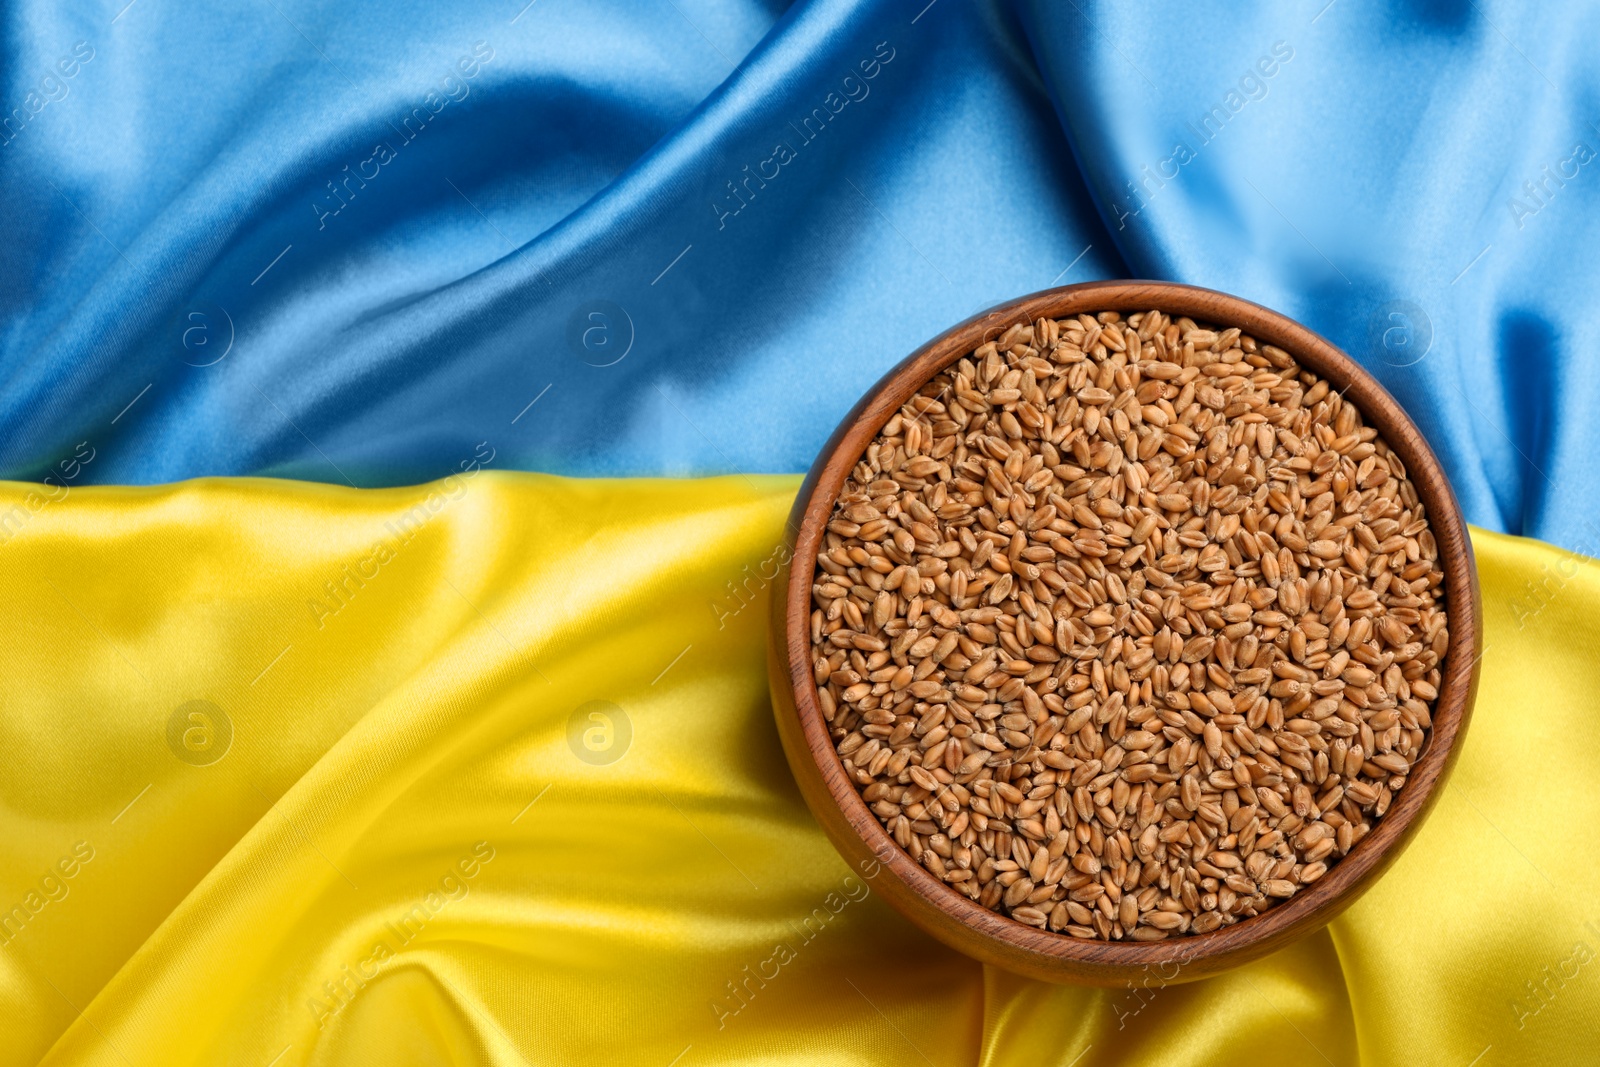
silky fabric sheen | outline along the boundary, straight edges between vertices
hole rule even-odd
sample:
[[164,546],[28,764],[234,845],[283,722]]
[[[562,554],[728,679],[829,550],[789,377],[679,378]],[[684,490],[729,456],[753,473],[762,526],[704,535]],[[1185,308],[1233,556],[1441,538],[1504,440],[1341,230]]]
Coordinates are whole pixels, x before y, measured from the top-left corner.
[[51,502],[27,485],[0,486],[5,598],[0,806],[0,1063],[64,1065],[621,1064],[1241,1064],[1570,1064],[1591,1060],[1600,911],[1592,891],[1600,743],[1591,697],[1600,683],[1600,566],[1530,540],[1475,532],[1485,606],[1484,678],[1456,774],[1408,851],[1333,927],[1253,965],[1202,983],[1104,991],[1045,986],[980,967],[914,930],[871,892],[874,873],[848,870],[803,807],[779,748],[766,695],[763,628],[794,478],[586,481],[482,470],[488,452],[441,484],[370,491],[268,480],[205,480],[158,488],[77,488]]
[[[1587,504],[1600,489],[1593,418],[1600,377],[1584,346],[1596,333],[1597,68],[1577,45],[1600,30],[1593,4],[1458,0],[1198,6],[1163,0],[1118,3],[803,0],[788,10],[754,0],[338,6],[294,0],[194,9],[141,1],[116,14],[22,0],[5,22],[6,108],[41,108],[0,140],[0,182],[12,238],[0,252],[0,473],[38,479],[87,439],[101,454],[87,481],[145,483],[209,474],[270,474],[366,486],[408,484],[440,476],[489,436],[509,467],[591,475],[802,471],[860,392],[913,347],[978,309],[1053,284],[1129,275],[1205,284],[1269,304],[1321,331],[1372,369],[1423,425],[1473,523],[1600,553]],[[69,80],[51,73],[79,40],[94,53]]]

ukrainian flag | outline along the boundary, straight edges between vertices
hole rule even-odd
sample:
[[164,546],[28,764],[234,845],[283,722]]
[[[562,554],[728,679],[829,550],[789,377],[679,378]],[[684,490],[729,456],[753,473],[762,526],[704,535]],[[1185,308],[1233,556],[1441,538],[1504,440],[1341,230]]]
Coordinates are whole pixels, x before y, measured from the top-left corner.
[[[1026,1064],[1558,1064],[1592,1062],[1597,1012],[1600,626],[1596,321],[1600,75],[1586,50],[1600,17],[1585,4],[1299,2],[1269,8],[971,0],[707,0],[325,5],[299,0],[180,10],[167,0],[61,5],[23,0],[3,19],[0,176],[8,238],[0,252],[0,798],[0,1064],[286,1067],[355,1064]],[[1222,978],[1112,990],[1055,988],[983,968],[909,926],[836,856],[803,805],[779,748],[766,693],[764,630],[798,475],[870,382],[929,336],[999,300],[1056,284],[1123,276],[1170,278],[1238,293],[1302,320],[1355,355],[1407,407],[1442,458],[1473,530],[1486,616],[1482,676],[1470,739],[1432,817],[1389,874],[1325,931]]]

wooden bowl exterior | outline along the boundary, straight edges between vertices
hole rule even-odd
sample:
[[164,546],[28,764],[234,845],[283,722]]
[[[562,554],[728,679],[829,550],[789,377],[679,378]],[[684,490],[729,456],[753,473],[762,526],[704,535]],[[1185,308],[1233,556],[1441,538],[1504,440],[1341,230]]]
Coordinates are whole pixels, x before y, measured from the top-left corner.
[[[1081,284],[1025,296],[978,315],[929,342],[884,376],[844,419],[807,475],[789,519],[791,561],[775,583],[769,641],[769,680],[777,724],[786,755],[808,805],[839,851],[893,907],[934,937],[970,957],[1028,977],[1055,982],[1110,986],[1150,980],[1165,984],[1209,977],[1268,954],[1318,930],[1346,908],[1400,855],[1441,792],[1470,719],[1481,650],[1481,601],[1467,528],[1442,467],[1407,414],[1371,375],[1328,341],[1282,315],[1234,296],[1173,283],[1130,281]],[[1213,932],[1155,942],[1094,942],[1033,928],[981,907],[934,878],[894,842],[848,780],[820,712],[812,671],[809,629],[812,575],[831,509],[850,471],[881,427],[931,377],[1014,323],[1104,311],[1128,313],[1153,309],[1243,331],[1276,346],[1344,392],[1405,463],[1437,539],[1451,633],[1430,737],[1404,788],[1371,832],[1315,884],[1259,915]]]

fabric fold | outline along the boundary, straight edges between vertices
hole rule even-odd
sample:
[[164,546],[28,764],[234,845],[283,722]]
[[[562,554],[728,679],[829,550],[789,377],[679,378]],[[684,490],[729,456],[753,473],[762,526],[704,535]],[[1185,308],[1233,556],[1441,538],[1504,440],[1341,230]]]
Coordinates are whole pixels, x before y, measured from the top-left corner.
[[[22,12],[0,44],[17,75],[0,156],[18,239],[0,252],[0,474],[39,479],[92,448],[77,483],[152,483],[205,475],[271,475],[370,487],[436,479],[488,437],[507,468],[602,476],[801,471],[849,405],[889,366],[939,331],[988,305],[1056,284],[1127,275],[1170,279],[1230,291],[1285,312],[1329,337],[1375,373],[1428,434],[1474,524],[1600,553],[1600,534],[1582,505],[1596,493],[1590,420],[1600,382],[1588,368],[1596,155],[1595,70],[1569,43],[1594,36],[1596,12],[1586,5],[1407,3],[1381,9],[1319,4],[1221,12],[1171,3],[891,3],[886,0],[682,0],[643,8],[619,3],[335,12],[294,1],[185,18],[141,3],[106,24],[88,14]],[[1160,41],[1185,41],[1184,62],[1163,61]]]
[[1487,632],[1478,706],[1456,774],[1426,826],[1394,868],[1333,927],[1256,964],[1207,982],[1174,985],[1166,974],[1118,991],[1045,986],[979,967],[909,927],[832,850],[801,803],[777,742],[765,689],[763,629],[794,478],[582,482],[477,468],[427,486],[370,491],[270,480],[205,480],[160,488],[78,488],[49,502],[29,485],[0,485],[2,588],[13,606],[0,659],[0,752],[0,1064],[701,1063],[1155,1064],[1257,1061],[1420,1064],[1582,1062],[1585,1022],[1599,1006],[1590,973],[1600,925],[1585,888],[1592,863],[1593,779],[1597,564],[1536,542],[1476,532]]
[[[809,0],[781,17],[754,1],[731,6],[682,0],[657,6],[531,4],[520,13],[432,9],[394,27],[283,4],[214,29],[217,53],[239,59],[227,85],[207,85],[234,108],[197,118],[211,152],[44,160],[44,137],[17,140],[9,183],[60,218],[56,240],[13,250],[8,279],[19,296],[0,356],[11,402],[0,405],[0,472],[39,478],[85,439],[101,452],[82,477],[93,483],[148,483],[205,475],[272,475],[370,487],[436,479],[488,436],[506,467],[592,475],[799,470],[858,393],[935,330],[1018,293],[1115,269],[1013,16],[1000,5],[938,4],[919,14],[882,0]],[[171,139],[162,87],[146,83],[189,28],[152,12],[130,11],[58,107],[82,127],[46,127],[52,147],[111,137],[114,77],[155,111],[141,132],[154,145]],[[239,96],[285,93],[299,109],[255,111]],[[38,280],[60,274],[59,296]]]

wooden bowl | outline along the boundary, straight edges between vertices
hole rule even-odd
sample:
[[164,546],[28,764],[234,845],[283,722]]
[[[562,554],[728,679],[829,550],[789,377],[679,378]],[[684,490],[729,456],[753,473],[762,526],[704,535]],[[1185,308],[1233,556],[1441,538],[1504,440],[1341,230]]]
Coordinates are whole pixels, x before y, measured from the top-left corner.
[[[1083,284],[1054,289],[1010,301],[954,327],[918,350],[883,377],[846,417],[825,446],[801,488],[790,518],[791,560],[776,582],[769,639],[770,683],[777,726],[789,762],[810,809],[840,852],[893,907],[934,937],[970,957],[1029,977],[1056,982],[1110,986],[1157,977],[1163,983],[1202,979],[1261,957],[1321,928],[1352,903],[1400,854],[1439,795],[1456,758],[1474,698],[1481,647],[1481,602],[1466,525],[1442,467],[1412,421],[1374,378],[1330,342],[1278,313],[1223,293],[1170,283],[1134,281]],[[1152,942],[1110,942],[1080,939],[1024,925],[961,896],[927,872],[893,841],[847,777],[819,708],[808,628],[816,557],[832,508],[850,471],[886,422],[928,379],[1015,323],[1105,311],[1128,313],[1153,309],[1245,332],[1288,351],[1299,363],[1341,389],[1404,462],[1437,538],[1451,636],[1429,740],[1393,804],[1368,835],[1315,883],[1259,915],[1209,933]]]

